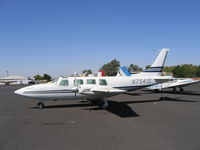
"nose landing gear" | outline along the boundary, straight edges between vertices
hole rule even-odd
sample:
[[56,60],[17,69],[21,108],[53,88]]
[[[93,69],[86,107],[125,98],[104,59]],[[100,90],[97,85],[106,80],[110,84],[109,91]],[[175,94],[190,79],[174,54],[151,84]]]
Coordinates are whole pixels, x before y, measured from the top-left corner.
[[44,108],[44,103],[42,102],[38,102],[37,105],[38,108],[40,109]]

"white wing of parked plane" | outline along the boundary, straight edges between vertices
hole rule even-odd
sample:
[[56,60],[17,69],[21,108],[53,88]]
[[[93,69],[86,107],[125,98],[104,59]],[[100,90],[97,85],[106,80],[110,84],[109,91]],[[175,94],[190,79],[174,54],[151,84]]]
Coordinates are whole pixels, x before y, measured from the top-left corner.
[[177,87],[182,86],[180,87],[186,86],[200,82],[200,80],[188,79],[177,79],[177,81],[172,84],[171,87]]
[[173,88],[180,87],[180,88],[193,84],[200,82],[200,80],[188,79],[182,79],[176,78],[172,81],[167,82],[163,82],[165,83],[154,85],[146,88],[153,90],[160,90],[169,88]]

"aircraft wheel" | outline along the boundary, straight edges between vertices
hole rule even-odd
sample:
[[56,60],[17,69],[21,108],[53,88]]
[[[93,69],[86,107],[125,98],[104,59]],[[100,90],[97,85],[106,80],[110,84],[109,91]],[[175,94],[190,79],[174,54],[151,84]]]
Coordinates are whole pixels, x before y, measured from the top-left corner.
[[44,108],[44,103],[43,102],[39,102],[37,105],[38,108],[40,109]]
[[181,86],[180,89],[181,94],[184,90]]
[[173,91],[176,95],[177,92],[175,87],[172,89],[174,90]]
[[105,110],[106,108],[107,110],[108,106],[107,104],[104,104],[100,106],[100,108]]
[[109,105],[106,98],[103,98],[100,106],[102,109],[107,109]]

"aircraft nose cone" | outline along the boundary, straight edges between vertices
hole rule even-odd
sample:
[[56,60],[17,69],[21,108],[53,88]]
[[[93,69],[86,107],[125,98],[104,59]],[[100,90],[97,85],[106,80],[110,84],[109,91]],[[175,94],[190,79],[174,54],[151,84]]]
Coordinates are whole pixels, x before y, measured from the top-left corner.
[[23,89],[19,89],[15,91],[14,92],[14,93],[19,95],[23,95],[24,90]]

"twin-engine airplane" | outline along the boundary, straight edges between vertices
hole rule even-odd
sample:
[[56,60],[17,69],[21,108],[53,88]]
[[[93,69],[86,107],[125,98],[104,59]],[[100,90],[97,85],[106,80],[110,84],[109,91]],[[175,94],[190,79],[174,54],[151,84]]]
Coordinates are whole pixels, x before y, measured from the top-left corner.
[[133,75],[128,77],[123,77],[119,76],[113,77],[60,77],[56,82],[43,84],[34,85],[22,88],[14,92],[19,95],[36,99],[41,101],[37,104],[39,109],[44,107],[43,101],[48,100],[71,100],[86,99],[92,102],[95,101],[99,101],[101,108],[106,109],[108,106],[107,97],[113,96],[138,89],[144,88],[149,86],[154,85],[171,80],[171,77],[162,77],[157,74],[163,67],[164,62],[168,51],[168,49],[163,49],[151,68],[147,71],[140,74]]

